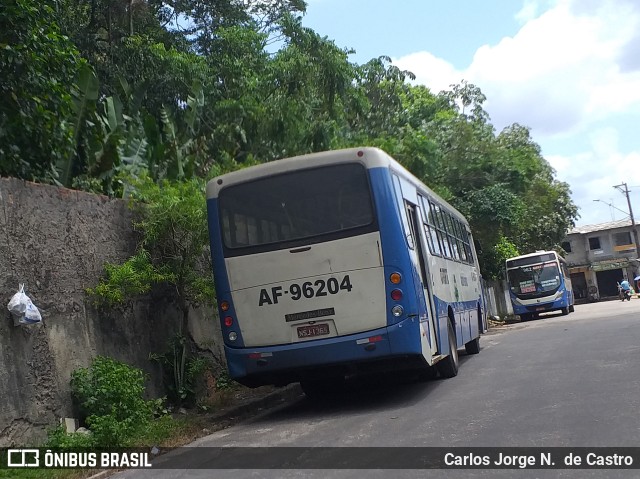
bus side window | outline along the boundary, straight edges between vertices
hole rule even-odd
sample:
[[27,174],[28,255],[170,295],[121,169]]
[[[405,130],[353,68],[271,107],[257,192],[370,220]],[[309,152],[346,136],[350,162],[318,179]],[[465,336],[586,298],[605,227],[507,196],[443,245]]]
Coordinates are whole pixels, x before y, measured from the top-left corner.
[[437,230],[438,226],[436,212],[436,205],[429,199],[429,212],[428,217],[429,229],[431,234],[434,238],[435,243],[433,244],[438,246],[437,247],[438,254],[442,256],[446,256],[446,253],[440,235]]
[[445,227],[447,231],[447,235],[451,246],[452,253],[452,257],[456,260],[460,261],[460,255],[459,253],[457,241],[455,237],[455,230],[453,221],[454,221],[450,214],[447,212],[441,211],[445,219]]
[[430,209],[430,204],[427,199],[426,199],[419,195],[419,199],[421,203],[423,215],[423,226],[425,234],[431,254],[434,255],[441,256],[442,252],[433,223],[433,215]]
[[405,238],[410,249],[415,249],[414,239],[411,233],[408,221],[407,212],[404,205],[404,200],[400,180],[396,174],[392,174],[393,184],[394,187],[396,200],[403,228]]
[[454,223],[457,242],[461,260],[466,263],[470,262],[469,261],[467,255],[467,250],[464,244],[464,227],[460,221],[456,218],[452,218]]
[[436,232],[442,246],[444,256],[448,258],[453,258],[453,254],[446,231],[446,226],[445,221],[443,215],[444,213],[438,205],[434,204],[433,206],[435,222],[436,227],[437,231]]
[[467,253],[468,262],[471,264],[475,264],[475,260],[473,254],[473,249],[472,251],[470,240],[471,242],[471,237],[469,233],[465,228],[463,231],[464,239],[463,237],[464,245],[465,249]]

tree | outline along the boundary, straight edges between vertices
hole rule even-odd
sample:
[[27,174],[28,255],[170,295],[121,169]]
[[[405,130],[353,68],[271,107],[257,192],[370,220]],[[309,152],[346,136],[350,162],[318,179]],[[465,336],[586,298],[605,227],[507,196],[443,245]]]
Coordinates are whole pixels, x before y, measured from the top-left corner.
[[[97,75],[103,97],[113,95],[119,90],[119,77],[124,76],[122,66],[143,68],[148,67],[154,62],[140,61],[139,56],[132,59],[138,63],[129,62],[133,47],[127,40],[135,36],[144,39],[140,48],[161,44],[168,50],[175,48],[183,52],[188,51],[188,42],[185,38],[166,29],[170,8],[163,2],[152,0],[57,0],[57,18],[63,33],[73,41],[82,56],[90,63]],[[135,76],[135,68],[131,73]]]
[[404,107],[408,103],[407,98],[412,93],[406,79],[416,79],[412,72],[400,69],[391,63],[391,58],[384,56],[380,56],[355,69],[355,91],[349,102],[345,104],[347,111],[347,121],[354,137],[374,138],[379,137],[390,137],[396,135],[401,128],[405,125],[407,120]]
[[508,244],[521,251],[553,248],[560,242],[577,217],[577,210],[570,197],[568,186],[554,179],[555,172],[541,154],[540,147],[531,139],[529,129],[518,124],[510,125],[497,136],[482,105],[486,98],[479,88],[465,81],[446,92],[441,92],[435,99],[425,91],[414,88],[404,101],[404,110],[411,128],[403,127],[401,135],[395,135],[400,141],[390,142],[396,150],[402,144],[401,153],[395,153],[407,167],[463,213],[469,219],[474,235],[482,244],[481,269],[490,278],[501,274],[503,258],[496,252],[500,244]]
[[[175,302],[181,314],[169,352],[165,354],[153,354],[152,358],[160,361],[165,369],[165,374],[173,377],[167,383],[172,399],[179,404],[193,391],[190,387],[198,370],[204,366],[203,361],[191,359],[192,345],[188,329],[190,309],[201,304],[215,305],[215,293],[212,280],[204,189],[204,182],[196,178],[154,183],[147,175],[129,181],[133,189],[131,194],[132,206],[139,216],[134,225],[141,237],[136,254],[120,265],[106,264],[105,276],[95,288],[89,290],[99,304],[110,306],[121,304],[158,287],[164,288]],[[215,173],[221,173],[229,164]]]
[[0,69],[2,80],[0,85],[0,174],[32,180],[51,181],[57,177],[56,165],[67,158],[73,151],[73,130],[69,120],[73,117],[73,103],[70,86],[74,85],[82,61],[75,46],[62,35],[55,21],[54,2],[27,0],[4,0],[0,9]]
[[[191,41],[195,51],[204,56],[211,56],[216,47],[220,31],[232,27],[248,27],[265,34],[277,40],[285,18],[291,16],[295,16],[306,11],[306,3],[302,0],[253,0],[246,2],[236,2],[232,0],[176,0],[171,3],[174,22],[183,35]],[[188,21],[181,22],[179,18],[186,18]],[[187,26],[181,27],[182,22]]]

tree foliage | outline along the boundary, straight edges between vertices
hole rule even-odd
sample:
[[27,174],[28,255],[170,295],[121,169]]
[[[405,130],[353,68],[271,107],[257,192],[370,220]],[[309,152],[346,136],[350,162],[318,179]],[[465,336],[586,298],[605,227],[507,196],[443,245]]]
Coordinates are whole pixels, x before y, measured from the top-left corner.
[[183,181],[164,180],[158,185],[145,174],[138,178],[129,178],[131,205],[136,211],[138,219],[134,225],[141,235],[137,253],[121,265],[106,265],[105,277],[96,288],[90,290],[97,298],[111,305],[121,303],[133,296],[149,292],[155,283],[169,285],[173,288],[183,319],[179,332],[183,334],[186,330],[190,308],[200,303],[211,303],[215,297],[211,277],[209,263],[201,264],[209,257],[204,253],[208,238],[203,181],[196,178]]
[[56,165],[67,158],[73,151],[73,130],[72,126],[73,110],[72,90],[77,73],[83,62],[74,44],[61,34],[55,20],[54,2],[26,0],[3,0],[0,4],[0,72],[2,80],[0,84],[0,174],[15,176],[31,180],[46,179],[51,180],[57,177]]
[[[59,0],[55,3],[28,0],[0,0],[0,68],[4,80],[0,88],[0,174],[51,182],[115,196],[135,196],[144,190],[133,183],[147,177],[175,199],[199,180],[219,171],[325,149],[362,145],[380,146],[468,217],[475,235],[483,244],[482,270],[494,277],[500,268],[496,247],[509,243],[522,252],[557,246],[578,215],[568,185],[559,181],[526,127],[515,123],[497,133],[484,107],[486,97],[478,86],[463,80],[438,94],[423,86],[412,85],[413,73],[399,69],[383,54],[361,65],[349,61],[350,51],[302,24],[306,5],[303,0],[213,0],[177,0],[169,3],[156,0]],[[156,246],[145,245],[146,254],[135,259],[157,267],[158,245],[168,239],[158,237]],[[158,197],[154,201],[168,220],[173,212]],[[206,232],[188,240],[206,245]],[[189,278],[177,268],[175,277],[188,282]],[[181,256],[175,251],[160,254],[176,259]],[[189,219],[200,226],[203,217]],[[150,223],[144,227],[150,232],[156,224]],[[181,203],[187,211],[194,205]]]

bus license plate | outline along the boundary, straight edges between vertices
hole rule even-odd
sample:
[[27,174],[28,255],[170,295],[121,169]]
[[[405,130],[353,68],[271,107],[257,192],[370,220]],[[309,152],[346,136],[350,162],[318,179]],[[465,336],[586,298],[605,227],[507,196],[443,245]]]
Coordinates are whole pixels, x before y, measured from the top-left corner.
[[328,324],[319,324],[315,325],[311,325],[298,327],[297,330],[298,338],[305,338],[312,337],[329,334],[329,328]]

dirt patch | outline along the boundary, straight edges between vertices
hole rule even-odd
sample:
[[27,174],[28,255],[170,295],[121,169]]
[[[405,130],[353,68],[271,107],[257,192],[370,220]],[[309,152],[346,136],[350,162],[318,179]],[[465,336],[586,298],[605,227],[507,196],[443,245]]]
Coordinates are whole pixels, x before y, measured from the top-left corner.
[[248,388],[239,386],[229,391],[223,392],[218,396],[217,405],[213,405],[211,411],[204,411],[200,409],[188,410],[173,415],[178,418],[182,416],[186,418],[189,425],[180,436],[173,437],[170,444],[165,444],[172,447],[183,446],[212,433],[230,427],[248,419],[259,415],[270,409],[303,398],[304,394],[297,383],[284,387],[264,386],[257,388]]

